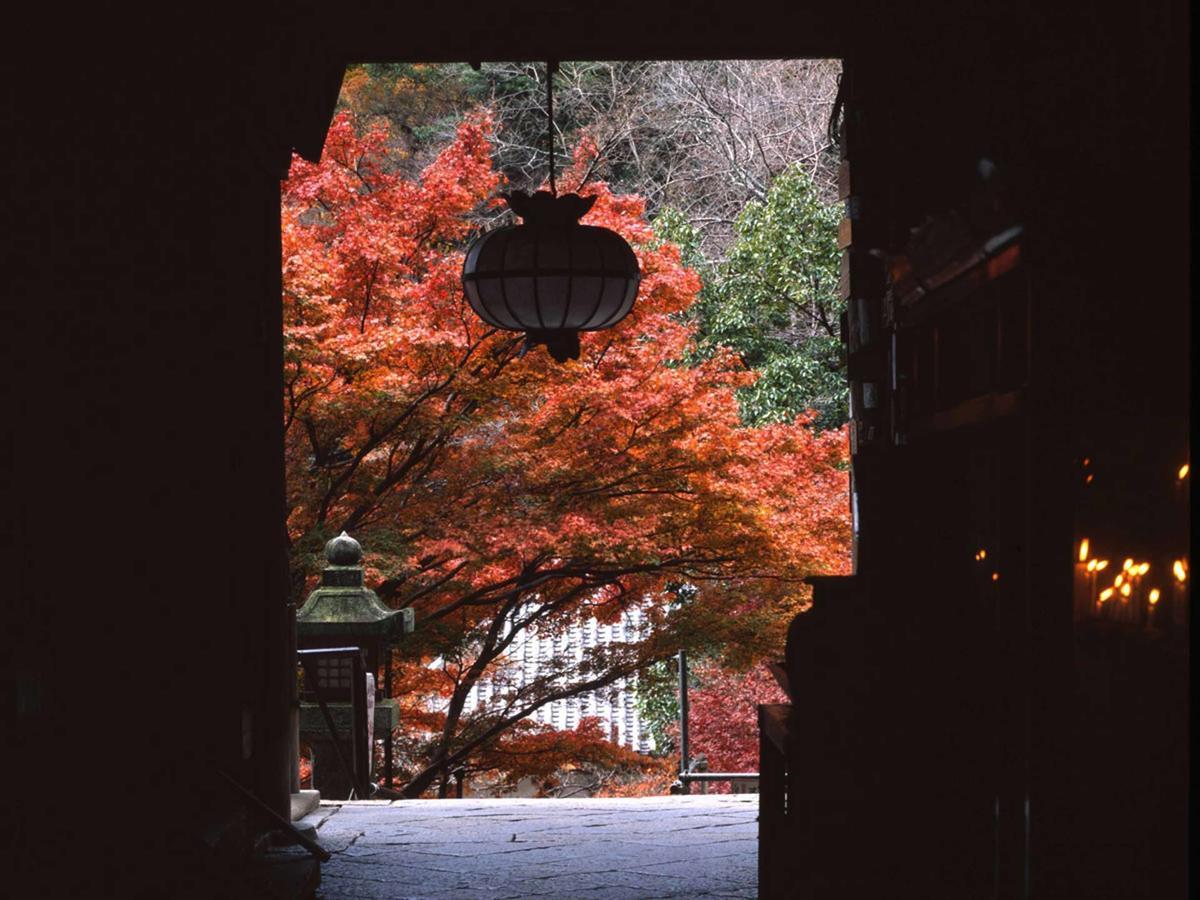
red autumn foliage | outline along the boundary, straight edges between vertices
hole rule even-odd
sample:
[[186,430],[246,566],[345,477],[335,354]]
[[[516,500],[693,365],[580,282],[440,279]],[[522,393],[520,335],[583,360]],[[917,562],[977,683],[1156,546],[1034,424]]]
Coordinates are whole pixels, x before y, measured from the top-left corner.
[[[698,667],[697,674],[702,686],[689,690],[689,729],[690,751],[693,757],[701,755],[706,756],[709,772],[759,772],[759,738],[757,722],[758,704],[787,702],[786,695],[764,666],[755,666],[744,672],[733,671],[713,664]],[[715,783],[708,788],[712,792],[729,792],[728,783]]]
[[599,719],[585,716],[574,729],[557,730],[526,719],[515,724],[506,733],[503,740],[490,744],[474,757],[464,769],[469,774],[477,773],[494,774],[500,786],[512,788],[524,777],[532,778],[544,793],[557,789],[562,773],[578,770],[588,773],[599,783],[605,783],[619,776],[639,776],[658,768],[658,761],[615,744],[609,740]]

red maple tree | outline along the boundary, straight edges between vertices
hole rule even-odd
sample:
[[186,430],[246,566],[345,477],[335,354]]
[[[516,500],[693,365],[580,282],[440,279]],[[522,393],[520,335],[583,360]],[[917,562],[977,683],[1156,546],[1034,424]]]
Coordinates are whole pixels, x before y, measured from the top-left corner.
[[[605,686],[700,640],[725,646],[735,662],[779,650],[784,621],[808,600],[802,577],[843,570],[849,533],[845,434],[811,432],[803,421],[754,429],[742,427],[733,390],[754,377],[725,355],[683,366],[694,335],[681,314],[695,299],[701,283],[673,245],[656,240],[638,196],[615,196],[600,182],[578,186],[597,201],[585,221],[614,229],[634,246],[644,276],[635,310],[612,331],[584,335],[581,359],[559,366],[541,351],[520,356],[521,337],[485,326],[465,303],[459,279],[465,245],[485,217],[497,218],[499,181],[490,160],[490,118],[480,112],[462,121],[455,138],[415,180],[389,165],[387,134],[381,125],[359,131],[349,114],[334,120],[320,164],[296,160],[282,191],[288,523],[296,600],[314,583],[324,540],[345,528],[366,548],[367,577],[387,603],[417,610],[418,632],[397,651],[408,796],[419,796],[459,765],[517,749],[535,734],[518,722],[549,701]],[[507,676],[506,651],[521,631],[552,637],[583,617],[612,622],[634,603],[643,608],[648,626],[639,637],[574,659],[551,660],[528,684]],[[485,677],[503,687],[491,705],[468,713],[467,695]],[[560,184],[577,185],[596,151],[584,142]]]
[[[705,757],[708,772],[759,772],[759,742],[757,711],[759,704],[788,702],[788,698],[765,666],[754,666],[744,671],[736,671],[710,661],[695,668],[700,686],[689,690],[689,751],[693,760],[701,756]],[[706,787],[710,792],[727,793],[730,789],[729,783],[717,782]]]

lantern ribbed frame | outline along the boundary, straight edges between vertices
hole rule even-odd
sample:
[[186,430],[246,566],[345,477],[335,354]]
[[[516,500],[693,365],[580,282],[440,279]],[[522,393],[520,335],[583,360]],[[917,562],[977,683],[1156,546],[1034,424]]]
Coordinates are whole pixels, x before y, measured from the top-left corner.
[[530,223],[503,227],[482,235],[467,251],[462,278],[466,296],[473,310],[487,323],[504,330],[531,332],[572,332],[598,330],[614,326],[629,313],[636,297],[640,276],[636,256],[625,240],[610,229],[573,223],[557,224]]

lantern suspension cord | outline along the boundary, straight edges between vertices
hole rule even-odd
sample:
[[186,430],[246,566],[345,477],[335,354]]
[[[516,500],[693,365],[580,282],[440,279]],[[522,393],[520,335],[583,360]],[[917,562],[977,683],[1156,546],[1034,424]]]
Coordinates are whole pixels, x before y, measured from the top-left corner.
[[555,60],[548,60],[546,64],[547,99],[548,133],[549,167],[549,185],[552,196],[557,196],[555,177],[555,155],[554,132],[553,103],[553,76],[559,67]]

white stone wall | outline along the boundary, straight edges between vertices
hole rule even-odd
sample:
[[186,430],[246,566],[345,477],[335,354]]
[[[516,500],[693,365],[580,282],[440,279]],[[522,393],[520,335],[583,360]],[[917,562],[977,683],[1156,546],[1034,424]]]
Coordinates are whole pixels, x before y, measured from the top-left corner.
[[[636,640],[644,619],[640,609],[627,610],[617,622],[603,625],[592,618],[573,625],[562,634],[551,637],[521,631],[506,653],[513,668],[509,675],[518,688],[538,676],[540,668],[551,660],[567,659],[578,664],[590,649],[609,644]],[[562,730],[575,728],[583,717],[598,717],[614,742],[640,752],[648,752],[654,748],[652,739],[642,729],[636,706],[633,679],[621,679],[609,687],[547,704],[532,715],[534,721]],[[500,699],[505,687],[483,678],[469,693],[464,711],[468,713]]]

